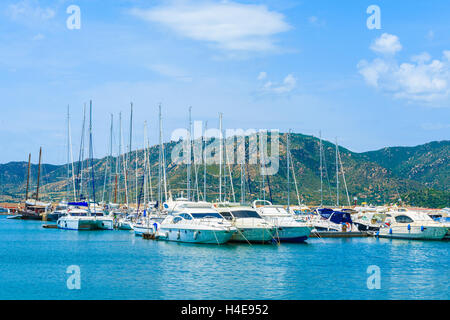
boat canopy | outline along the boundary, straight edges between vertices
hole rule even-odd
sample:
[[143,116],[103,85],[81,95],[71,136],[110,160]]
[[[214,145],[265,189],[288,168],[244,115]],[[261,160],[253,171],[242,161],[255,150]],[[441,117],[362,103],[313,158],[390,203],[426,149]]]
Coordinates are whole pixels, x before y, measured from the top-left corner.
[[70,206],[86,207],[88,207],[88,203],[86,202],[71,202],[67,204]]
[[332,209],[324,208],[322,209],[318,209],[319,212],[322,217],[332,222],[337,224],[348,223],[352,223],[351,215],[349,212],[345,212],[335,211]]

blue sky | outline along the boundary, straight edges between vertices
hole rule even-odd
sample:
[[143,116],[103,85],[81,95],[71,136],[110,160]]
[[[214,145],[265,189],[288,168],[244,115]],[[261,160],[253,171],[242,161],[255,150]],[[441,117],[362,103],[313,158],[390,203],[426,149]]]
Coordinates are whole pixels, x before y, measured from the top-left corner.
[[[219,112],[224,112],[224,126],[231,128],[280,129],[315,135],[321,130],[325,139],[334,140],[336,136],[343,146],[358,152],[399,145],[413,145],[450,138],[450,26],[449,21],[450,3],[445,0],[426,2],[394,1],[202,1],[168,1],[112,0],[107,2],[98,0],[63,1],[25,0],[4,0],[0,4],[0,127],[1,163],[16,160],[26,160],[28,152],[33,152],[35,162],[40,144],[44,147],[44,161],[52,163],[65,163],[66,107],[71,105],[73,149],[77,157],[83,104],[92,98],[94,105],[94,133],[95,157],[103,156],[108,151],[109,119],[112,112],[117,120],[120,110],[123,114],[126,142],[130,101],[135,105],[135,144],[142,145],[144,120],[148,120],[152,144],[157,142],[158,103],[163,103],[165,138],[169,139],[173,130],[187,125],[188,107],[193,106],[193,119],[207,121],[210,127],[217,126]],[[368,30],[366,23],[368,5],[378,5],[381,11],[381,30]],[[81,29],[68,30],[66,8],[74,3],[81,9]]]

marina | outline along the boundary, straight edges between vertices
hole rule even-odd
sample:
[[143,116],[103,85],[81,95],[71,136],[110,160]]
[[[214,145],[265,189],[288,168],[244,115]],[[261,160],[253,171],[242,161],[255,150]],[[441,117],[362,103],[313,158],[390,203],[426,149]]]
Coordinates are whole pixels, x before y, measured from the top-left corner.
[[[345,300],[350,299],[449,299],[448,254],[448,241],[420,241],[374,238],[313,238],[302,244],[265,245],[232,243],[223,246],[190,244],[144,240],[128,231],[93,231],[77,232],[42,228],[42,223],[34,221],[12,221],[0,216],[0,254],[2,261],[0,268],[0,299],[89,299],[132,299],[143,300],[200,299],[280,299],[284,300],[319,299]],[[67,275],[66,269],[72,265],[78,265],[81,269],[81,290],[66,290]],[[381,273],[381,290],[371,290],[367,288],[367,268],[373,265],[379,266]]]
[[[63,306],[61,313],[53,308],[54,300],[113,300],[110,306],[95,303],[97,312],[124,310],[136,317],[153,317],[158,310],[168,319],[282,318],[281,312],[301,317],[305,310],[329,317],[389,313],[381,304],[366,305],[362,313],[344,300],[414,300],[396,309],[414,312],[415,300],[449,300],[450,294],[450,40],[448,36],[450,1],[440,0],[411,4],[404,0],[365,4],[360,1],[216,0],[103,1],[6,0],[0,2],[0,111],[0,300],[51,300],[45,311],[64,315],[72,311],[93,314],[84,307]],[[144,300],[143,305],[122,306],[115,300]]]

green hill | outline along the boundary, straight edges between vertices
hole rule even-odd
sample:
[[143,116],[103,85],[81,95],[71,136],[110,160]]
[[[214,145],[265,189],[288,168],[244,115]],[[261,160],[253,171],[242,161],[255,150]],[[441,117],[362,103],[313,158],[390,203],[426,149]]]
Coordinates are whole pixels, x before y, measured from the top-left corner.
[[[365,201],[375,204],[395,203],[400,197],[411,204],[433,207],[449,206],[448,200],[450,180],[450,141],[430,143],[415,147],[395,147],[363,153],[355,153],[343,147],[339,149],[347,183],[350,202],[357,196],[359,202]],[[320,169],[319,140],[315,137],[298,134],[291,134],[291,151],[301,200],[310,205],[320,203]],[[266,198],[276,203],[287,203],[286,148],[286,135],[281,135],[280,160],[280,168],[279,173],[264,180],[264,189],[259,167],[255,165],[247,165],[247,201],[262,197],[265,191]],[[0,201],[20,201],[24,196],[26,186],[27,162],[14,162],[0,165]],[[46,198],[56,201],[66,197],[67,184],[72,182],[67,179],[67,166],[43,165],[41,194]],[[324,140],[323,145],[325,166],[324,175],[324,203],[329,206],[336,203],[335,145]],[[186,191],[186,167],[170,163],[170,155],[176,142],[165,143],[168,184],[174,196]],[[109,158],[95,160],[95,178],[96,200],[114,198],[115,181],[107,181],[106,193],[103,193],[105,182],[105,171]],[[207,167],[207,188],[208,200],[215,200],[218,196],[219,169],[215,164]],[[157,193],[159,146],[151,147],[150,155],[153,195]],[[136,158],[134,152],[130,156],[128,183],[129,201],[135,201],[136,188],[135,171]],[[240,167],[234,164],[231,168],[236,201],[240,201]],[[142,164],[143,152],[141,149],[138,153],[138,194],[141,187],[143,172]],[[347,197],[342,178],[340,176],[340,204],[347,204]],[[197,168],[197,177],[200,191],[203,191],[203,166]],[[123,201],[125,197],[123,177],[118,184],[118,197]],[[297,202],[294,179],[291,175],[291,202]],[[37,165],[32,165],[33,189],[36,183]],[[227,170],[227,186],[225,191],[231,201],[231,189]],[[192,181],[195,186],[195,169],[192,168]],[[84,190],[91,189],[85,181]],[[113,166],[115,169],[117,159],[113,158]],[[74,163],[76,173],[80,164]],[[84,177],[88,176],[90,172],[84,171]],[[426,197],[419,196],[427,193]]]

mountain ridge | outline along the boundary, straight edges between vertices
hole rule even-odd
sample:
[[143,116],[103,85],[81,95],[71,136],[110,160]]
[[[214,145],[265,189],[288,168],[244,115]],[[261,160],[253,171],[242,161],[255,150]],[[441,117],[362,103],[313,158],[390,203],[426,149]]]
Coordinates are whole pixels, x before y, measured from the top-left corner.
[[[440,201],[430,200],[430,205],[448,206],[447,197],[450,192],[450,140],[442,140],[411,147],[388,147],[373,151],[358,153],[343,147],[339,148],[349,194],[350,203],[356,196],[359,202],[363,201],[378,204],[395,202],[399,197],[426,204],[423,196],[405,196],[424,191],[429,197],[434,194],[433,190],[439,191]],[[307,203],[318,204],[320,200],[320,172],[319,141],[316,137],[296,133],[291,135],[291,152],[301,199]],[[263,197],[264,193],[276,203],[283,203],[287,202],[286,149],[286,134],[280,134],[280,171],[275,175],[265,179],[265,189],[262,188],[262,180],[256,166],[248,166],[249,177],[246,177],[248,189],[246,197],[251,199]],[[27,163],[16,161],[0,165],[0,201],[19,201],[25,196]],[[43,164],[42,169],[42,195],[53,200],[62,199],[67,188],[67,164],[59,165]],[[336,203],[335,144],[324,140],[323,149],[326,166],[324,164],[324,203],[330,205]],[[186,192],[186,167],[171,163],[168,158],[167,165],[168,182],[173,193]],[[106,164],[109,157],[94,159],[96,189],[103,191]],[[208,166],[207,178],[209,201],[213,200],[217,196],[218,172],[217,166]],[[153,192],[156,191],[158,159],[159,145],[150,148],[150,158],[153,180]],[[136,193],[135,178],[135,151],[131,154],[129,191],[131,200],[136,198]],[[240,166],[232,166],[232,176],[236,197],[240,200]],[[347,205],[348,199],[341,179],[339,203]],[[164,144],[167,156],[171,153],[177,142],[172,141]],[[35,186],[37,165],[32,165],[32,181]],[[203,190],[203,167],[198,174],[198,179]],[[294,184],[291,177],[292,189],[291,199],[297,199]],[[138,150],[138,155],[142,160],[144,151]],[[74,165],[76,173],[79,165],[78,161]],[[142,169],[138,168],[139,178],[142,174]],[[196,175],[193,171],[193,182]],[[227,192],[231,193],[228,185]],[[123,187],[118,190],[123,191]]]

